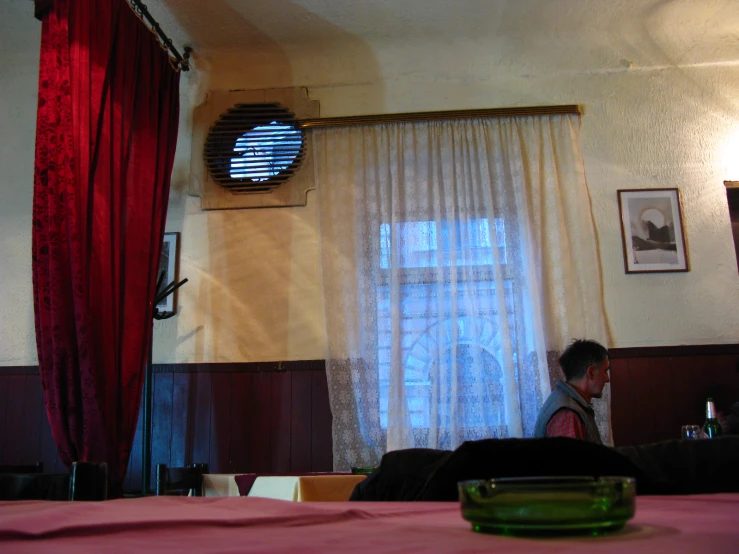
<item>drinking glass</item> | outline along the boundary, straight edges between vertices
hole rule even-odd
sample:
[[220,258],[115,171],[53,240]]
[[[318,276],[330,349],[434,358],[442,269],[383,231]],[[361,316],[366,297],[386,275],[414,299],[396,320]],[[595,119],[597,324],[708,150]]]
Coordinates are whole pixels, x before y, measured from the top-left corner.
[[681,429],[682,435],[682,439],[700,439],[702,434],[701,429],[699,425],[683,425]]

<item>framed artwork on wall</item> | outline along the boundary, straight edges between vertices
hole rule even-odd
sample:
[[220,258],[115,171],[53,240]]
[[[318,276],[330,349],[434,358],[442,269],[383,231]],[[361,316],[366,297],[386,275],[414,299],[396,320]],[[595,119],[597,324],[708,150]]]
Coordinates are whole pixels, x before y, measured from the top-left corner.
[[[164,236],[159,268],[157,275],[157,280],[164,271],[164,275],[160,289],[177,280],[178,262],[179,233],[173,232],[171,233],[165,233]],[[156,309],[160,312],[176,312],[176,291],[164,298],[156,305]]]
[[619,204],[625,268],[626,273],[688,272],[689,268],[682,221],[679,193],[677,187],[663,189],[625,189],[617,191]]
[[739,268],[739,181],[724,181],[728,204],[734,245],[735,249],[735,255],[737,263],[737,267]]

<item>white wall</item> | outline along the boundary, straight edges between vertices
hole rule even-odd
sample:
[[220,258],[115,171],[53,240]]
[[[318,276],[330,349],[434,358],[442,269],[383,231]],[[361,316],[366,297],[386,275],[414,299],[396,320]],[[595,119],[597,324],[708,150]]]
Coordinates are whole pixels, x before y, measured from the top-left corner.
[[[723,153],[732,136],[739,134],[739,45],[706,52],[687,30],[659,19],[629,37],[602,28],[590,31],[604,36],[597,52],[583,50],[575,33],[557,43],[547,43],[547,37],[524,35],[518,44],[491,38],[442,44],[419,41],[364,43],[353,38],[342,44],[328,44],[312,49],[304,46],[253,53],[220,51],[201,55],[200,66],[210,68],[201,85],[214,89],[308,86],[311,97],[320,101],[322,116],[507,106],[575,103],[583,105],[582,143],[601,252],[606,301],[613,347],[736,342],[739,319],[739,284],[723,180],[739,177],[739,164]],[[616,189],[678,187],[681,191],[691,272],[679,274],[625,275]],[[270,210],[283,223],[301,218],[301,243],[293,241],[287,249],[262,250],[262,262],[301,255],[308,259],[318,255],[312,217],[303,220],[301,210]],[[234,234],[266,216],[244,211],[231,221]],[[321,356],[319,340],[284,352],[299,357]],[[300,333],[316,337],[320,316],[304,312]],[[270,310],[249,314],[256,329],[269,327]],[[262,347],[254,339],[242,335],[237,340],[250,355]],[[270,299],[284,298],[290,285],[274,280]],[[314,299],[320,298],[320,282],[301,283]],[[667,42],[671,32],[680,33],[689,44]],[[218,214],[199,215],[209,221],[221,220]]]
[[36,363],[36,358],[31,273],[31,222],[36,113],[40,34],[40,23],[33,18],[33,3],[20,0],[7,0],[0,3],[0,42],[2,52],[0,62],[0,150],[0,365],[26,365]]
[[[366,42],[350,36],[312,47],[265,44],[261,50],[198,52],[195,62],[198,72],[182,75],[182,121],[167,230],[182,232],[181,276],[191,279],[180,294],[180,315],[155,327],[155,362],[243,361],[322,358],[324,339],[315,198],[310,196],[307,208],[295,208],[201,212],[197,199],[186,195],[189,166],[190,109],[210,90],[307,86],[311,97],[320,101],[322,116],[571,103],[583,104],[582,143],[599,242],[613,346],[735,343],[739,326],[739,276],[735,259],[723,179],[739,179],[739,153],[724,155],[730,140],[739,135],[739,40],[725,40],[720,10],[711,25],[698,26],[667,11],[632,26],[603,19],[589,27],[570,13],[563,21],[534,28],[521,21],[511,23],[520,33],[501,32],[468,41],[417,37],[403,41],[381,40]],[[2,265],[2,284],[16,299],[12,306],[0,305],[0,364],[34,363],[29,265],[30,197],[33,139],[33,54],[28,52],[16,59],[24,70],[6,68],[4,75],[16,74],[10,86],[2,84],[3,106],[14,103],[25,107],[17,118],[18,140],[0,145],[0,180],[4,193],[16,186],[13,212],[19,220],[12,243],[6,241],[4,210],[0,256],[14,263]],[[616,192],[617,188],[680,187],[684,220],[691,272],[678,274],[625,275]]]

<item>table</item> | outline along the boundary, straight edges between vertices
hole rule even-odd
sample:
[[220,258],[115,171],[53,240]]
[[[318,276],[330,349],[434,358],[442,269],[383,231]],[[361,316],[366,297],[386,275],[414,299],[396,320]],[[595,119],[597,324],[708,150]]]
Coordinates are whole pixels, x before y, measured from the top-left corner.
[[[277,475],[263,475],[249,474],[242,477],[250,477],[254,480],[246,495],[250,497],[259,497],[300,502],[313,501],[332,502],[348,500],[355,486],[366,478],[366,475],[337,474]],[[238,474],[205,474],[204,479],[204,496],[209,497],[238,496],[240,493],[236,478],[243,476]]]
[[236,474],[203,474],[203,481],[204,497],[217,497],[240,496],[238,486],[235,480]]
[[365,479],[367,475],[307,475],[303,476],[258,476],[249,491],[248,496],[303,502],[309,502],[313,501],[328,502],[347,501],[356,485]]
[[384,503],[344,502],[326,503],[292,502],[252,497],[201,498],[195,497],[149,497],[98,502],[52,502],[44,501],[0,502],[0,550],[5,554],[24,552],[66,554],[85,552],[127,553],[134,552],[185,552],[192,553],[231,552],[312,553],[360,551],[377,553],[478,552],[513,553],[621,553],[638,554],[651,552],[734,554],[739,544],[739,494],[637,497],[637,514],[624,530],[606,536],[533,539],[476,534],[461,517],[458,503]]

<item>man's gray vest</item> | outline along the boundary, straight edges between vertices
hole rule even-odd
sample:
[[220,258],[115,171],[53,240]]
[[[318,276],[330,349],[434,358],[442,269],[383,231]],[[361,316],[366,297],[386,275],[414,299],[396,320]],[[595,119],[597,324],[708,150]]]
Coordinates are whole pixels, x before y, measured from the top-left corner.
[[554,414],[559,410],[564,408],[569,409],[575,412],[579,415],[586,427],[586,437],[588,441],[598,444],[603,444],[595,420],[594,411],[591,405],[584,399],[580,393],[567,383],[560,381],[540,410],[537,419],[535,429],[535,437],[539,438],[546,437],[546,428],[549,421]]

